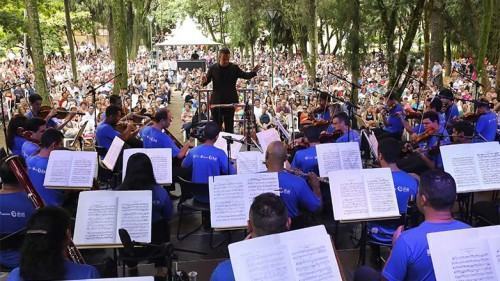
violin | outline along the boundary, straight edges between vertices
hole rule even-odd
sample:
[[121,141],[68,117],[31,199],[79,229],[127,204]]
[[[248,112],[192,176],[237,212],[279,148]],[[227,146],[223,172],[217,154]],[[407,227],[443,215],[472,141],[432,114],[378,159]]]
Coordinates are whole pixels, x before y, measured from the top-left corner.
[[411,142],[414,144],[417,144],[423,141],[426,141],[435,134],[436,134],[436,130],[432,128],[430,128],[426,130],[422,134],[415,136],[417,137],[413,138]]
[[329,133],[323,132],[320,134],[319,139],[320,143],[333,143],[344,134],[343,133],[341,130],[336,130],[332,133]]
[[[68,115],[73,113],[79,115],[85,115],[85,113],[69,111],[62,107],[58,107],[56,113],[55,117],[59,119],[65,119]],[[38,116],[41,118],[45,119],[53,109],[52,107],[45,105],[44,105],[40,107],[40,110]]]
[[477,122],[479,118],[482,114],[480,113],[468,112],[463,115],[462,120],[470,122]]

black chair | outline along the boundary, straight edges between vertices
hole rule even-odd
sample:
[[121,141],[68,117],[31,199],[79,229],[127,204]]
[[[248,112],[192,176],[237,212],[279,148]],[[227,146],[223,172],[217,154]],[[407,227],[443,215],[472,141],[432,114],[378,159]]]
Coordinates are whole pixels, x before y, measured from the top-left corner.
[[122,156],[118,157],[117,162],[113,170],[109,170],[102,162],[107,152],[105,148],[100,146],[96,146],[96,151],[98,155],[98,180],[99,184],[105,184],[108,189],[113,189],[117,187],[121,182],[121,168]]
[[[179,176],[179,181],[181,189],[181,196],[177,205],[179,217],[178,219],[177,232],[176,236],[178,240],[183,240],[199,230],[204,226],[210,229],[210,247],[215,248],[223,244],[227,239],[224,240],[216,245],[213,244],[214,231],[210,224],[210,204],[201,202],[194,199],[196,197],[200,197],[209,198],[209,193],[208,184],[195,183],[187,180]],[[198,212],[202,214],[202,222],[195,228],[182,235],[180,233],[186,210],[190,211],[188,215]]]
[[500,225],[500,191],[494,191],[492,197],[492,201],[480,201],[473,204],[471,210],[472,216],[475,220],[477,226],[483,226]]

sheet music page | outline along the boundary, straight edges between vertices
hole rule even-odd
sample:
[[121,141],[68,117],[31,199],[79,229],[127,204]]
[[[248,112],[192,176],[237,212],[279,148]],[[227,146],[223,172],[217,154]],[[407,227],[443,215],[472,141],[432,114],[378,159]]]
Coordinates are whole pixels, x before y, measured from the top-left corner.
[[356,169],[362,169],[362,165],[361,156],[359,145],[357,142],[350,142],[346,143],[339,143],[337,144],[339,148],[342,167],[343,170]]
[[267,147],[271,142],[276,141],[281,141],[278,131],[274,128],[271,128],[257,133],[256,135],[263,152],[264,154],[267,150]]
[[323,225],[292,231],[259,237],[235,243],[229,245],[229,251],[234,274],[237,281],[271,280],[276,281],[305,280],[330,280],[334,281],[341,280],[340,273],[331,242]]
[[73,154],[73,159],[71,167],[71,172],[69,180],[68,186],[81,187],[92,187],[94,178],[96,173],[97,161],[97,152],[87,151],[74,151]]
[[115,191],[85,191],[80,193],[78,203],[73,240],[76,245],[114,244],[116,240],[116,228],[117,206],[118,203]]
[[135,148],[133,149],[125,149],[123,153],[123,161],[122,180],[125,178],[126,172],[127,163],[130,156],[136,153],[145,153],[149,157],[151,161],[153,166],[153,170],[155,178],[158,184],[172,184],[172,153],[171,148]]
[[[235,139],[239,140],[243,140],[244,136],[242,135],[238,135],[225,132],[220,132],[218,138],[214,144],[214,146],[220,149],[222,149],[228,156],[227,147],[227,140],[222,137],[224,136],[230,136]],[[237,159],[242,146],[242,144],[238,142],[233,142],[231,145],[231,158],[233,159]]]
[[375,158],[378,158],[378,141],[374,133],[373,133],[369,135],[368,140],[368,141],[370,145],[370,149],[372,153]]
[[366,189],[365,178],[362,170],[340,170],[338,171],[333,171],[329,173],[330,192],[331,192],[332,201],[334,216],[335,220],[353,220],[367,218],[370,216],[369,211],[369,206],[368,197]]
[[113,170],[115,166],[124,144],[124,142],[121,138],[117,137],[115,137],[111,145],[102,162],[109,170]]
[[476,228],[430,233],[427,236],[433,266],[437,280],[450,281],[496,280],[500,279],[500,226],[489,226]]
[[340,155],[339,146],[335,143],[328,143],[326,144],[320,144],[315,146],[317,155],[318,165],[320,177],[327,177],[329,172],[333,171],[337,171],[342,169],[341,157]]
[[238,154],[237,165],[237,174],[252,174],[262,172],[267,170],[267,169],[264,163],[264,154],[257,151],[243,151]]
[[121,243],[118,233],[118,229],[123,228],[127,230],[132,240],[139,242],[150,243],[151,241],[151,230],[152,208],[152,191],[148,190],[142,191],[117,191],[118,199],[118,208],[116,234],[116,243]]
[[371,217],[385,217],[400,216],[397,200],[392,174],[390,168],[377,168],[375,169],[363,169],[362,172],[364,176],[366,184]]
[[263,193],[270,192],[279,195],[279,182],[277,173],[258,173],[256,174],[232,175],[211,177],[209,180],[209,191],[211,215],[211,225],[215,228],[242,227],[246,226],[250,207],[255,197]]
[[51,187],[63,187],[68,186],[69,182],[69,178],[71,173],[71,168],[73,160],[73,151],[55,150],[50,153],[50,154],[46,171],[46,175],[44,179],[44,186]]
[[139,277],[130,277],[112,278],[108,278],[90,279],[81,279],[78,281],[154,281],[154,277],[152,276],[143,276]]
[[479,165],[479,169],[481,176],[482,182],[482,186],[481,190],[500,190],[500,144],[497,142],[490,142],[486,143],[480,143],[474,144],[474,151],[476,155]]

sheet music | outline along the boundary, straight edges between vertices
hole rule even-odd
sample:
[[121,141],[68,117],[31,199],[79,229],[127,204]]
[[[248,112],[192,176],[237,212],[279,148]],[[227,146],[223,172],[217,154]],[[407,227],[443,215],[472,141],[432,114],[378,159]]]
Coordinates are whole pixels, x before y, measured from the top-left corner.
[[97,153],[88,151],[73,151],[55,150],[50,153],[46,174],[44,181],[44,186],[49,187],[92,187],[94,178],[96,174],[97,158]]
[[482,227],[432,233],[427,235],[433,266],[437,280],[450,281],[494,280],[499,280],[500,276],[500,226],[490,226],[488,227]]
[[119,137],[115,137],[102,162],[109,170],[113,170],[115,166],[117,161],[125,142],[120,138]]
[[[230,136],[235,139],[239,140],[243,140],[245,136],[241,135],[233,134],[225,132],[220,132],[218,138],[214,144],[214,146],[220,149],[222,149],[228,156],[227,147],[227,140],[222,137],[224,136]],[[231,144],[231,159],[237,159],[242,146],[242,143],[236,142],[236,141]]]
[[373,218],[392,217],[400,216],[391,172],[389,168],[378,168],[376,169],[342,170],[329,172],[329,178],[334,216],[336,220],[357,220]]
[[248,213],[254,198],[260,194],[268,192],[272,192],[279,195],[279,185],[277,173],[260,173],[256,174],[235,175],[217,176],[209,178],[209,189],[211,224],[214,228],[242,227],[246,226],[248,218]]
[[281,141],[278,131],[274,128],[269,128],[271,129],[264,130],[256,134],[257,138],[262,149],[262,151],[264,154],[267,150],[268,145],[274,141]]
[[315,281],[324,280],[342,280],[329,235],[328,235],[323,225],[292,231],[259,237],[235,243],[229,245],[229,252],[236,281],[273,280],[277,281],[304,280],[311,280]]
[[127,229],[132,239],[141,242],[151,242],[152,195],[152,191],[146,190],[144,191],[88,191],[80,193],[77,210],[74,235],[73,240],[76,245],[106,245],[121,244],[118,232],[119,227]]
[[262,172],[267,170],[267,169],[264,163],[264,154],[258,151],[243,151],[238,154],[237,165],[237,174],[252,174]]
[[143,276],[139,277],[130,277],[112,278],[108,278],[90,279],[81,279],[78,281],[154,281],[154,277],[152,276]]
[[489,142],[485,143],[462,144],[441,146],[440,149],[445,171],[452,175],[456,182],[457,188],[457,192],[461,193],[477,191],[496,190],[500,189],[500,165],[500,144],[497,142]]
[[153,170],[156,181],[159,184],[172,184],[172,153],[171,148],[135,148],[133,149],[125,149],[123,153],[123,165],[122,180],[125,178],[127,165],[128,160],[130,156],[136,153],[145,153],[149,157],[151,161],[153,166]]
[[360,153],[359,144],[356,142],[349,142],[347,143],[332,143],[322,144],[316,145],[316,150],[318,162],[320,177],[327,177],[329,172],[334,171],[340,170],[355,169],[362,169],[361,155]]

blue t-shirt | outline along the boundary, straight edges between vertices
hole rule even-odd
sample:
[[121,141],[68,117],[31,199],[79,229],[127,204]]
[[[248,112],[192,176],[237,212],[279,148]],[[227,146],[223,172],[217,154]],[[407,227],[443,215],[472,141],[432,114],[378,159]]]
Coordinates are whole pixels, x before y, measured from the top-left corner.
[[141,130],[140,135],[143,141],[144,148],[172,148],[172,157],[177,157],[180,151],[180,150],[176,145],[174,141],[167,135],[159,130],[153,127],[149,126]]
[[[100,277],[100,275],[95,267],[85,264],[78,264],[68,261],[64,262],[65,271],[64,280],[71,280],[92,279],[96,279]],[[20,268],[16,268],[7,276],[7,281],[21,281],[23,280],[20,275]]]
[[172,216],[173,211],[173,207],[172,202],[167,192],[163,187],[157,185],[153,187],[152,192],[153,205],[152,214],[152,221],[153,223],[163,219],[169,220]]
[[[182,168],[192,168],[192,181],[196,183],[208,183],[208,179],[210,176],[214,176],[231,174],[235,174],[237,172],[231,163],[228,169],[228,158],[224,151],[212,145],[202,144],[190,150],[182,162]],[[209,202],[209,197],[204,198],[195,198],[201,202]]]
[[458,109],[457,105],[453,103],[451,106],[449,106],[445,112],[446,123],[447,122],[449,122],[459,117],[460,114]]
[[476,138],[475,137],[474,142],[481,142],[485,141],[483,139],[484,137],[487,141],[494,141],[496,136],[497,128],[497,117],[495,113],[490,111],[490,112],[481,115],[478,119],[475,130],[477,134],[483,137],[483,138],[478,137],[480,138]]
[[398,115],[395,113],[402,112],[403,112],[403,108],[398,104],[397,104],[387,113],[389,113],[389,117],[387,119],[387,125],[382,129],[385,131],[391,133],[400,133],[403,131],[404,127],[402,121]]
[[295,153],[293,160],[291,164],[292,167],[300,169],[302,172],[306,173],[310,172],[314,172],[319,175],[319,171],[318,164],[316,150],[315,146],[313,146],[308,148],[299,150]]
[[358,142],[358,144],[361,144],[361,141],[359,133],[355,130],[353,130],[351,129],[336,140],[336,143],[341,143],[354,142]]
[[[33,204],[28,198],[26,192],[22,191],[23,192],[8,193],[0,194],[0,234],[4,235],[14,233],[22,229],[26,226],[28,220],[35,210]],[[19,266],[20,255],[19,250],[9,249],[0,251],[0,264],[7,267],[12,268]]]
[[27,140],[24,138],[16,135],[14,138],[13,144],[11,148],[12,154],[20,156],[24,156],[22,154],[22,147],[23,145]]
[[120,136],[120,133],[116,130],[109,124],[105,122],[103,122],[97,126],[96,133],[96,140],[98,145],[105,148],[107,151],[111,145],[113,140],[116,136]]
[[29,157],[35,154],[40,148],[38,145],[30,141],[27,140],[23,143],[22,148],[22,157],[27,161]]
[[316,197],[306,181],[302,178],[291,174],[285,171],[280,171],[278,175],[280,191],[280,196],[283,200],[287,208],[289,217],[293,218],[300,215],[299,206],[311,212],[315,212],[321,207],[321,203],[320,198]]
[[30,157],[27,161],[28,173],[29,177],[35,188],[42,198],[46,205],[51,206],[61,206],[63,202],[63,192],[59,190],[52,189],[48,189],[43,186],[46,170],[48,163],[48,158],[42,157],[37,155]]
[[[415,197],[418,191],[418,181],[407,173],[403,171],[393,171],[392,176],[397,198],[398,206],[400,214],[405,214],[407,211],[407,207],[410,197]],[[393,234],[400,223],[399,222],[385,221],[378,222],[372,222],[368,224],[368,228],[370,232],[371,238],[379,242],[391,243]]]
[[459,221],[454,220],[446,223],[433,223],[425,221],[415,228],[403,232],[397,240],[391,252],[391,254],[382,272],[383,276],[390,281],[398,281],[402,280],[409,281],[435,281],[436,279],[432,265],[427,238],[428,233],[470,228],[470,226]]
[[218,264],[218,265],[212,273],[210,280],[211,281],[234,281],[235,279],[232,267],[231,261],[228,259],[224,261]]

